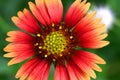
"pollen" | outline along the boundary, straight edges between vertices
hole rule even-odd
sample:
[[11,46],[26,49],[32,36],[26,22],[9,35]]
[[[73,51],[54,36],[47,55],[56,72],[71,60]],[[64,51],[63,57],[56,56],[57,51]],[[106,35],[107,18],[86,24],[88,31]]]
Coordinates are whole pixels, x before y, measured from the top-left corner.
[[59,29],[62,29],[62,26],[59,26]]
[[39,44],[40,43],[35,43],[34,46],[38,46]]
[[38,32],[37,37],[41,37],[41,36]]
[[56,26],[54,25],[56,24],[52,23],[52,27]]
[[53,32],[46,36],[46,39],[44,41],[44,45],[47,51],[52,54],[56,54],[60,55],[65,49],[67,44],[65,37],[63,34],[57,31],[55,32]]
[[49,56],[47,54],[43,56],[46,58]]
[[55,60],[57,59],[53,59],[53,62],[57,61]]
[[42,46],[39,46],[39,49],[42,49]]
[[70,36],[70,39],[73,39],[73,36]]

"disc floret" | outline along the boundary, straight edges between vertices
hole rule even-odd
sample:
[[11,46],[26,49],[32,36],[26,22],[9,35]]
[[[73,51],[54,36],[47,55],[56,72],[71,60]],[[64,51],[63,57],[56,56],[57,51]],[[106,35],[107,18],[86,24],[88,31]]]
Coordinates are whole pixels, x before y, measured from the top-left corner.
[[44,46],[48,52],[50,52],[52,54],[58,54],[62,53],[65,49],[67,44],[65,37],[61,32],[57,31],[53,32],[52,32],[48,35],[47,35],[45,40],[44,41]]

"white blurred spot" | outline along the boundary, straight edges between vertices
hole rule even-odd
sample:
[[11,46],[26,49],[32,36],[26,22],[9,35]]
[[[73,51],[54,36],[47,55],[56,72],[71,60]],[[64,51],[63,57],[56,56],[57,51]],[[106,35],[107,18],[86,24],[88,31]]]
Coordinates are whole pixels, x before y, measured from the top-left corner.
[[108,6],[103,6],[105,7],[102,6],[94,9],[97,11],[96,17],[98,18],[102,18],[102,24],[103,22],[106,26],[107,30],[105,31],[107,31],[111,28],[114,21],[114,16],[111,10]]

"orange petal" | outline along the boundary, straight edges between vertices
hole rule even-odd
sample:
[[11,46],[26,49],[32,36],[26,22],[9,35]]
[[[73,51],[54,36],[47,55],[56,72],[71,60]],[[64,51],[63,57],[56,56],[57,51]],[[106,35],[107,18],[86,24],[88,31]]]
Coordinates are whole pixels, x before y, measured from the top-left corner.
[[32,51],[24,51],[24,52],[20,54],[19,52],[19,55],[15,57],[8,62],[8,66],[19,63],[31,57],[36,53]]
[[8,44],[4,49],[5,52],[11,52],[22,51],[26,51],[33,50],[34,52],[34,46],[30,44],[18,44],[10,43],[12,44]]
[[97,64],[93,63],[89,63],[89,66],[95,70],[99,72],[102,72],[102,70]]
[[2,56],[10,58],[13,57],[17,56],[18,55],[13,52],[12,52],[5,54]]
[[79,43],[79,46],[82,47],[87,48],[91,48],[96,49],[97,48],[101,48],[109,44],[109,41],[98,41],[94,42],[86,42],[82,43],[84,42]]
[[85,42],[93,42],[102,40],[108,36],[108,34],[106,33],[99,35],[86,34],[85,34],[81,36],[80,37],[80,41]]

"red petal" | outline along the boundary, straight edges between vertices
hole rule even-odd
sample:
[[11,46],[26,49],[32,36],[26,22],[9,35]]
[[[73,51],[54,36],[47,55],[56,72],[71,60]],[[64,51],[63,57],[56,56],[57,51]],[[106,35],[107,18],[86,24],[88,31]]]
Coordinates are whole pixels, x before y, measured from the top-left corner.
[[12,17],[12,20],[16,26],[17,26],[21,29],[29,32],[32,33],[36,34],[37,33],[41,31],[41,29],[39,25],[32,15],[31,14],[27,9],[24,9],[23,12],[19,11],[18,13],[18,17],[14,17],[16,16]]
[[91,42],[98,41],[102,40],[108,36],[108,34],[104,33],[105,34],[97,35],[95,33],[95,35],[87,33],[84,34],[80,36],[79,37],[80,41],[87,42]]
[[108,36],[106,35],[108,34],[103,33],[105,32],[105,26],[103,24],[99,24],[100,19],[94,19],[96,13],[94,12],[89,14],[85,17],[78,23],[73,31],[73,33],[74,31],[76,35],[77,33],[76,37],[78,42],[78,44],[80,47],[89,48],[100,48],[105,46],[109,44],[109,42],[107,41],[101,41]]
[[19,70],[16,75],[16,78],[20,78],[20,80],[25,80],[28,76],[33,70],[36,66],[41,60],[40,58],[34,58],[30,60],[23,65]]
[[68,11],[65,18],[65,25],[71,27],[72,27],[78,23],[84,16],[88,10],[90,6],[90,3],[86,3],[86,0],[85,0],[82,2],[79,1],[81,0],[75,0],[75,1],[70,7],[68,10]]
[[67,68],[70,78],[70,80],[78,80],[78,79],[73,69],[69,63],[67,61]]
[[54,80],[70,80],[68,74],[68,73],[65,66],[62,64],[57,64],[56,67],[54,76]]
[[70,80],[90,80],[90,77],[76,66],[76,65],[72,60],[68,60],[70,61],[67,61],[67,67],[70,78]]
[[61,23],[63,12],[63,6],[61,0],[44,0],[45,2],[45,4],[47,8],[49,15],[51,19],[52,23],[57,23],[55,24]]
[[72,58],[75,64],[85,73],[95,79],[96,79],[96,75],[94,71],[93,72],[92,68],[82,61],[82,59],[77,56],[72,56]]
[[[96,21],[96,19],[94,19],[94,18],[96,14],[96,12],[93,12],[87,15],[79,21],[79,22],[75,27],[74,32],[78,32],[80,34],[81,33],[83,33],[84,30],[87,30],[85,29],[90,30],[96,28],[96,26],[95,27],[94,24],[96,25],[97,22],[98,25],[98,22],[100,22],[100,19],[99,19]],[[79,31],[79,30],[82,31],[83,32],[80,32]]]
[[35,0],[36,4],[36,5],[31,2],[29,2],[29,6],[32,12],[37,19],[45,26],[49,25],[49,27],[52,23],[59,24],[61,21],[62,20],[63,8],[61,0],[49,0],[51,1],[47,0]]
[[[87,64],[87,66],[88,66],[97,71],[101,72],[102,70],[96,63],[96,59],[92,58],[89,57],[94,57],[90,55],[90,56],[85,55],[88,54],[88,55],[91,54],[93,54],[88,52],[83,51],[79,51],[79,53],[77,55],[83,62]],[[100,60],[101,59],[105,64],[105,61],[96,55],[97,56],[94,58],[98,58]],[[95,56],[94,53],[93,55]]]
[[77,66],[84,72],[90,76],[94,78],[96,78],[96,74],[95,73],[92,69],[99,71],[101,71],[100,67],[97,66],[96,63],[103,64],[105,64],[105,61],[101,58],[95,54],[92,54],[92,53],[80,50],[80,51],[77,52],[77,54],[72,56],[72,59]]
[[46,60],[42,60],[33,70],[30,74],[28,78],[26,79],[29,80],[47,80],[48,78],[49,71],[50,69],[50,65]]
[[109,44],[109,42],[107,41],[96,41],[94,42],[80,42],[79,45],[80,47],[89,48],[101,48]]
[[[45,68],[44,66],[43,69],[41,77],[41,80],[48,80],[48,78],[50,70],[50,63],[47,63]],[[38,78],[38,80],[39,80],[39,79]]]
[[105,64],[106,63],[102,58],[97,55],[93,53],[81,50],[78,52],[77,51],[77,56],[80,58],[85,59],[91,62],[99,64]]
[[17,43],[32,43],[34,39],[34,37],[30,35],[20,31],[11,31],[6,34],[10,37],[6,38],[7,41]]

